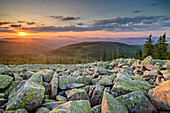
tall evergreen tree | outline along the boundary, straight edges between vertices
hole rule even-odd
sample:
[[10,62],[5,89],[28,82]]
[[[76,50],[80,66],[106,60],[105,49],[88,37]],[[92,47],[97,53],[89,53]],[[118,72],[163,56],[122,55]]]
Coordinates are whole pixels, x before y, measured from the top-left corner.
[[148,55],[153,56],[154,50],[153,52],[154,44],[154,40],[151,39],[152,35],[151,35],[147,38],[146,39],[144,46],[144,57],[148,56],[150,56]]
[[113,49],[112,56],[112,60],[115,59],[116,59],[116,55],[114,50]]
[[134,56],[135,59],[140,59],[141,61],[142,57],[142,53],[141,49],[138,48]]
[[167,57],[167,53],[168,55],[167,50],[168,44],[165,42],[167,42],[166,38],[166,34],[165,32],[163,36],[160,36],[159,40],[157,41],[155,49],[154,58],[161,59],[166,59]]
[[106,61],[106,57],[107,57],[106,53],[106,49],[104,48],[102,56],[102,61]]

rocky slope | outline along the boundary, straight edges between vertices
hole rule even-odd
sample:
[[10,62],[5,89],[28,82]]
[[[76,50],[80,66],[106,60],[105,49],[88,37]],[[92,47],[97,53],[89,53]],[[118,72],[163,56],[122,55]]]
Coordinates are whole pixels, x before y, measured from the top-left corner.
[[170,109],[170,60],[155,60],[149,56],[142,61],[131,59],[117,59],[110,62],[97,62],[85,64],[67,65],[56,64],[50,65],[43,65],[39,64],[31,65],[26,64],[24,65],[0,65],[0,113],[42,113],[110,113],[169,113]]

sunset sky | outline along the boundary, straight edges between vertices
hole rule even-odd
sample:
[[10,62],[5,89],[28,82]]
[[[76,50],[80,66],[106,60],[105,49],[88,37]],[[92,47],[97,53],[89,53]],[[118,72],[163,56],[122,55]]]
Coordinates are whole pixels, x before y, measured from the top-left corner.
[[110,37],[117,38],[136,37],[140,37],[147,36],[151,34],[155,36],[159,36],[166,32],[168,37],[170,33],[170,0],[0,0],[0,38],[14,38],[19,37],[19,32],[26,32],[26,37],[43,38],[52,38],[60,36],[66,36],[89,37]]

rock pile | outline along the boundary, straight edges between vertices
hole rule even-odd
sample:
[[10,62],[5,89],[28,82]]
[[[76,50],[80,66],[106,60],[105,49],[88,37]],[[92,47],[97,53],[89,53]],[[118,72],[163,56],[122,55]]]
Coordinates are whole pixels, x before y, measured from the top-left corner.
[[170,60],[156,60],[151,58],[153,57],[149,56],[142,61],[134,59],[124,59],[122,58],[111,61],[103,62],[97,62],[85,64],[66,65],[58,64],[44,65],[40,64],[10,65],[0,65],[0,113],[59,113],[169,113],[170,109]]

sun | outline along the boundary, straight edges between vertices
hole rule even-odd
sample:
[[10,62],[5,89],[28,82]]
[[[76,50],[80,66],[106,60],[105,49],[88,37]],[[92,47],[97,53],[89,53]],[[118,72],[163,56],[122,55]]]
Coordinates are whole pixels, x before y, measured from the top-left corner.
[[27,35],[26,34],[25,32],[19,32],[18,35],[23,36]]

